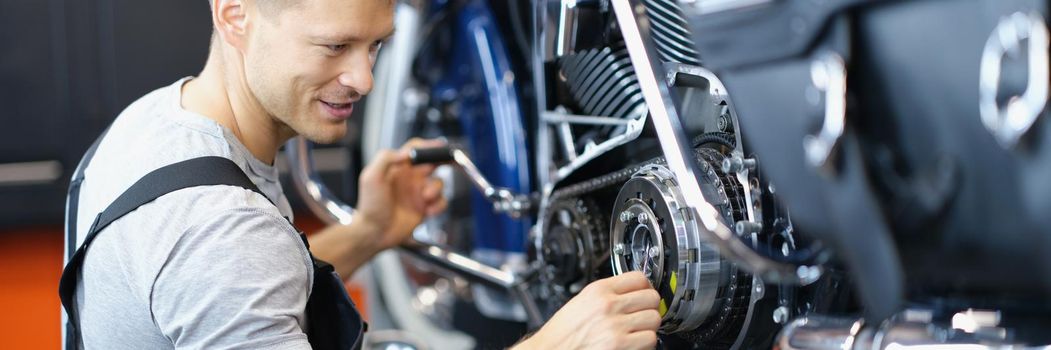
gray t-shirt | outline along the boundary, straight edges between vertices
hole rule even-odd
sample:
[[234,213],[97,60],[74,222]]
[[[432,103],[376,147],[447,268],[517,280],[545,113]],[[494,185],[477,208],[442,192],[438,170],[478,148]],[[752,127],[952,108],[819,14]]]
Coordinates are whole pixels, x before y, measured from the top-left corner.
[[311,260],[297,232],[285,220],[293,215],[278,180],[278,169],[256,159],[232,133],[212,120],[181,108],[181,87],[187,78],[140,98],[121,113],[110,128],[86,171],[80,195],[77,222],[79,247],[96,215],[145,174],[166,165],[201,156],[221,156],[235,161],[268,198],[240,187],[222,186],[197,187],[175,191],[137,209],[103,230],[88,251],[76,292],[85,347],[89,349],[136,349],[209,348],[289,349],[308,348],[304,311],[313,280]]

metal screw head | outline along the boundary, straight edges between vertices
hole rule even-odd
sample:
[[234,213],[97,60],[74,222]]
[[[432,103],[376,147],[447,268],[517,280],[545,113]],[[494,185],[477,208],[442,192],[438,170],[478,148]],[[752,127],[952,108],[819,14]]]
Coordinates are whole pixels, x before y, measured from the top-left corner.
[[613,248],[613,253],[618,255],[622,255],[626,253],[625,245],[622,243],[617,243]]
[[784,306],[780,306],[773,311],[772,317],[774,322],[778,324],[782,324],[788,321],[789,314],[789,310]]
[[660,250],[655,246],[651,246],[648,250],[648,254],[650,257],[651,258],[657,258],[660,254]]
[[619,219],[621,222],[626,223],[630,221],[635,218],[635,214],[631,212],[625,211],[620,214]]
[[731,122],[728,114],[724,114],[720,115],[717,121],[717,128],[721,131],[728,131]]
[[650,219],[649,215],[648,215],[645,213],[640,213],[637,218],[640,224],[644,224],[644,225],[649,223]]

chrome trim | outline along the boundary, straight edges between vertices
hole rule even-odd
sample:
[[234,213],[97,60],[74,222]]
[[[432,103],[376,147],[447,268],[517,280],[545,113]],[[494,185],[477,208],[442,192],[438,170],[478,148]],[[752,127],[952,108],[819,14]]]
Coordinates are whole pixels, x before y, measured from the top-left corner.
[[743,9],[768,4],[775,0],[679,0],[686,8],[692,8],[695,15],[703,15]]
[[[1009,16],[1002,18],[987,40],[981,58],[979,88],[979,109],[982,122],[1004,148],[1009,149],[1014,147],[1043,113],[1048,101],[1049,83],[1049,34],[1043,16],[1037,12],[1024,13],[1017,12]],[[1020,96],[1012,96],[1003,109],[998,105],[996,100],[1000,90],[1002,61],[1004,56],[1019,56],[1022,41],[1028,39],[1028,80],[1025,92]]]
[[[721,79],[711,71],[702,67],[694,66],[678,63],[665,63],[664,66],[667,71],[667,77],[670,85],[674,85],[679,75],[685,74],[703,78],[709,83],[708,91],[712,96],[726,101],[731,117],[734,133],[736,147],[731,152],[731,158],[745,158],[744,144],[742,136],[743,132],[740,127],[735,108]],[[747,220],[754,222],[761,222],[757,208],[757,203],[753,198],[753,190],[751,182],[749,181],[751,170],[746,168],[740,171],[736,171],[731,174],[741,187],[744,195]]]
[[550,123],[566,123],[590,125],[627,125],[631,121],[622,119],[597,116],[588,116],[557,112],[544,112],[542,115],[544,121]]
[[561,5],[559,14],[558,33],[556,38],[557,42],[555,48],[555,54],[557,58],[573,52],[575,45],[576,27],[577,21],[576,12],[577,0],[561,0]]
[[845,350],[854,348],[855,340],[863,325],[863,320],[859,319],[830,317],[824,316],[807,316],[793,320],[783,328],[776,341],[776,347],[785,350]]
[[354,208],[338,199],[323,183],[315,170],[311,153],[313,145],[301,136],[288,141],[285,146],[285,155],[289,164],[295,190],[300,196],[310,211],[327,223],[350,224],[355,213]]
[[[547,125],[541,125],[541,130],[545,131],[549,127],[556,127],[555,136],[559,145],[566,154],[569,163],[554,170],[553,178],[549,178],[545,186],[551,186],[567,177],[579,168],[603,154],[613,149],[636,139],[642,133],[647,116],[644,112],[634,119],[625,119],[597,116],[582,116],[566,113],[564,108],[559,107],[554,111],[547,111],[541,112],[542,121]],[[614,125],[623,127],[618,134],[597,144],[589,143],[581,152],[577,152],[577,147],[574,143],[574,136],[570,127],[571,124],[594,125]],[[545,132],[541,135],[542,139],[550,139],[550,132]],[[538,155],[544,155],[538,152]]]
[[[814,273],[798,273],[795,266],[774,261],[761,256],[736,237],[727,226],[722,223],[715,208],[705,200],[697,181],[698,167],[692,156],[693,152],[678,115],[674,98],[665,82],[657,78],[665,75],[652,43],[645,39],[650,38],[648,18],[645,13],[645,8],[639,0],[612,0],[612,6],[622,33],[645,99],[658,135],[659,141],[669,167],[678,179],[687,205],[695,210],[704,227],[701,231],[703,238],[716,245],[721,253],[747,270],[759,275],[766,281],[772,283],[794,283],[809,284],[816,280]],[[802,266],[801,272],[811,272],[811,267]]]
[[803,141],[803,145],[808,163],[813,167],[821,170],[825,173],[832,173],[832,165],[830,160],[845,130],[847,75],[845,64],[842,58],[837,54],[829,52],[822,55],[811,64],[811,77],[814,87],[824,92],[824,116],[821,129],[817,135],[805,135]]
[[507,214],[513,218],[519,218],[526,214],[534,206],[528,195],[518,194],[513,193],[510,189],[493,186],[481,173],[470,158],[463,150],[453,147],[450,151],[455,164],[461,168],[475,187],[482,192],[486,199],[492,203],[494,211]]
[[962,349],[975,350],[998,349],[1048,349],[1047,345],[1033,346],[1012,341],[1007,338],[1007,330],[1000,328],[994,329],[999,332],[987,332],[988,328],[975,331],[965,331],[948,328],[944,324],[910,320],[903,313],[880,324],[865,324],[861,318],[838,317],[819,315],[812,315],[795,319],[785,326],[776,339],[775,347],[784,350],[891,350],[917,350]]

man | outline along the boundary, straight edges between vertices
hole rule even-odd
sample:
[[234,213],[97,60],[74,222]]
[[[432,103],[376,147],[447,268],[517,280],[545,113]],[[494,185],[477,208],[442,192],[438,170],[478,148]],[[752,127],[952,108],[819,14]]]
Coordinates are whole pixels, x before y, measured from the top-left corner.
[[[171,348],[251,348],[306,349],[324,342],[312,331],[342,323],[317,318],[311,310],[338,310],[338,301],[330,305],[318,297],[324,264],[314,264],[312,258],[330,262],[340,276],[349,276],[378,252],[401,244],[422,220],[445,209],[441,182],[429,177],[434,166],[411,166],[405,150],[383,152],[361,173],[358,212],[351,225],[329,227],[309,237],[309,250],[290,223],[292,214],[273,165],[279,147],[297,134],[322,144],[343,138],[355,102],[372,90],[371,70],[382,42],[393,32],[393,0],[211,0],[214,33],[208,63],[197,78],[185,78],[145,96],[121,113],[78,171],[69,201],[72,232],[94,232],[84,248],[85,236],[79,233],[70,248],[81,248],[68,265],[60,288],[70,296],[71,311],[67,347],[160,349]],[[658,297],[641,274],[633,273],[598,281],[584,289],[535,334],[515,346],[524,349],[579,348],[653,348],[659,323]],[[103,218],[133,189],[155,190],[146,179],[171,167],[203,158],[220,158],[248,176],[242,185],[186,186],[124,209],[113,221]],[[167,175],[191,182],[212,172],[209,167],[191,175],[182,167]],[[406,147],[432,145],[434,141],[413,140]]]

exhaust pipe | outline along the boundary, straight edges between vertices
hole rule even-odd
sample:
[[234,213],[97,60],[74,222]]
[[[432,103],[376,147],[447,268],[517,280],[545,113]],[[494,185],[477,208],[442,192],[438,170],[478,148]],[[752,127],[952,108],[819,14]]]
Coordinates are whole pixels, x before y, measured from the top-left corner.
[[774,349],[783,350],[942,350],[1031,349],[1051,349],[1051,346],[1031,346],[1011,341],[1006,329],[997,327],[1000,312],[968,310],[955,314],[951,328],[931,322],[930,313],[921,312],[915,313],[906,312],[896,317],[876,325],[867,325],[862,318],[837,317],[818,315],[814,315],[797,318],[786,325],[777,338]]

